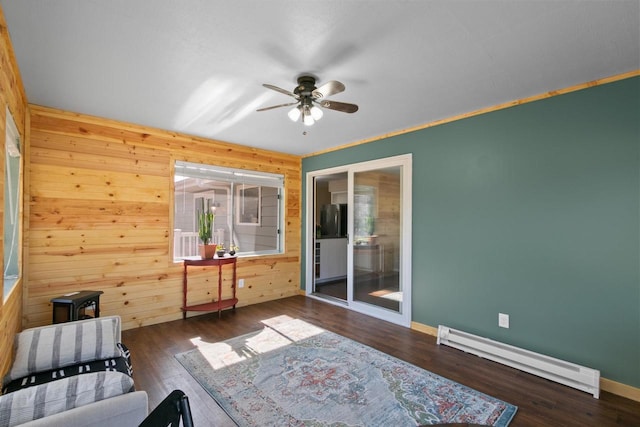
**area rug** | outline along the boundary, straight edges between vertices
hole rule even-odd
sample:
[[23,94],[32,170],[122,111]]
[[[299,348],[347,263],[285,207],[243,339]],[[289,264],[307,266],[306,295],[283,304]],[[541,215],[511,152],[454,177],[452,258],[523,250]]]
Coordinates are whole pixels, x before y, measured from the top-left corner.
[[361,344],[298,319],[282,316],[262,322],[266,324],[263,330],[221,342],[209,343],[196,339],[192,340],[197,348],[174,356],[239,426],[409,426],[445,423],[463,423],[499,426],[507,426],[515,414],[517,407]]

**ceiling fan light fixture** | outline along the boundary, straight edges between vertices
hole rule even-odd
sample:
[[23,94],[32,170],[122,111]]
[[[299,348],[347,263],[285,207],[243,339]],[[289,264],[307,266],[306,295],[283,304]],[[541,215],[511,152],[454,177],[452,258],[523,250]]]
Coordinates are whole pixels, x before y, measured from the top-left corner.
[[323,111],[315,105],[310,108],[310,113],[314,120],[316,121],[320,120],[323,116]]
[[311,126],[315,123],[314,119],[310,116],[305,116],[304,120],[303,121],[306,126]]
[[307,105],[303,105],[302,110],[303,122],[306,126],[310,126],[314,124],[315,122],[310,110],[311,110],[309,106]]
[[293,122],[294,122],[298,121],[301,115],[300,107],[298,106],[296,106],[289,111],[288,116]]

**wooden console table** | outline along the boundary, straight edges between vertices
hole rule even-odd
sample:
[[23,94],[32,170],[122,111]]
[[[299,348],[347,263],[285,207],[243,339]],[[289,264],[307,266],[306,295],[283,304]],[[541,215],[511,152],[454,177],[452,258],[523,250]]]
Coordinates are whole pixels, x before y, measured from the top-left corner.
[[[237,257],[228,257],[198,260],[184,260],[183,285],[183,319],[186,319],[187,311],[218,311],[219,318],[221,315],[221,310],[231,307],[235,308],[238,301],[236,297],[236,263]],[[187,306],[188,280],[188,266],[198,266],[202,267],[211,266],[218,266],[218,287],[217,285],[218,296],[217,301],[206,303]],[[233,270],[233,274],[231,287],[233,292],[232,298],[222,300],[222,265],[232,264]]]

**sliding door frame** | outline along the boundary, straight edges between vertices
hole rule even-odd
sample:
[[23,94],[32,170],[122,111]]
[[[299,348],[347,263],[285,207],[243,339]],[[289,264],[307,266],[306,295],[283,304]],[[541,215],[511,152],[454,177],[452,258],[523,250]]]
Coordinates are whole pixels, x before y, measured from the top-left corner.
[[[412,154],[406,154],[386,158],[309,172],[306,175],[306,237],[303,247],[306,255],[305,272],[305,292],[307,297],[316,298],[326,302],[342,306],[378,318],[407,327],[411,326],[412,250]],[[400,249],[400,279],[403,296],[399,313],[366,304],[359,303],[353,301],[353,204],[353,177],[355,172],[388,167],[397,166],[402,166],[401,183],[401,189],[402,199],[400,217],[402,237]],[[347,301],[334,301],[329,299],[319,298],[314,295],[314,224],[315,202],[316,198],[314,184],[316,177],[348,172],[348,192],[349,196],[348,213],[349,218],[348,229],[349,238],[347,254],[348,272],[347,284],[348,296]]]

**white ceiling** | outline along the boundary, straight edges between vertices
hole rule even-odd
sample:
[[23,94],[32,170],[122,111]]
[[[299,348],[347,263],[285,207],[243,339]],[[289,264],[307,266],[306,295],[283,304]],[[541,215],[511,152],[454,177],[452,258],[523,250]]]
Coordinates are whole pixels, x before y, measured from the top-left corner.
[[[414,1],[314,0],[55,0],[0,0],[6,19],[29,102],[42,105],[293,154],[307,154],[425,124],[429,122],[609,76],[640,69],[640,0],[596,1],[496,1],[418,0]],[[289,121],[286,107],[256,113],[258,108],[290,102],[294,99],[261,86],[266,82],[293,92],[298,75],[308,72],[318,77],[318,86],[329,80],[343,81],[347,90],[329,99],[358,104],[361,109],[352,115],[325,109],[324,118],[311,127]]]

